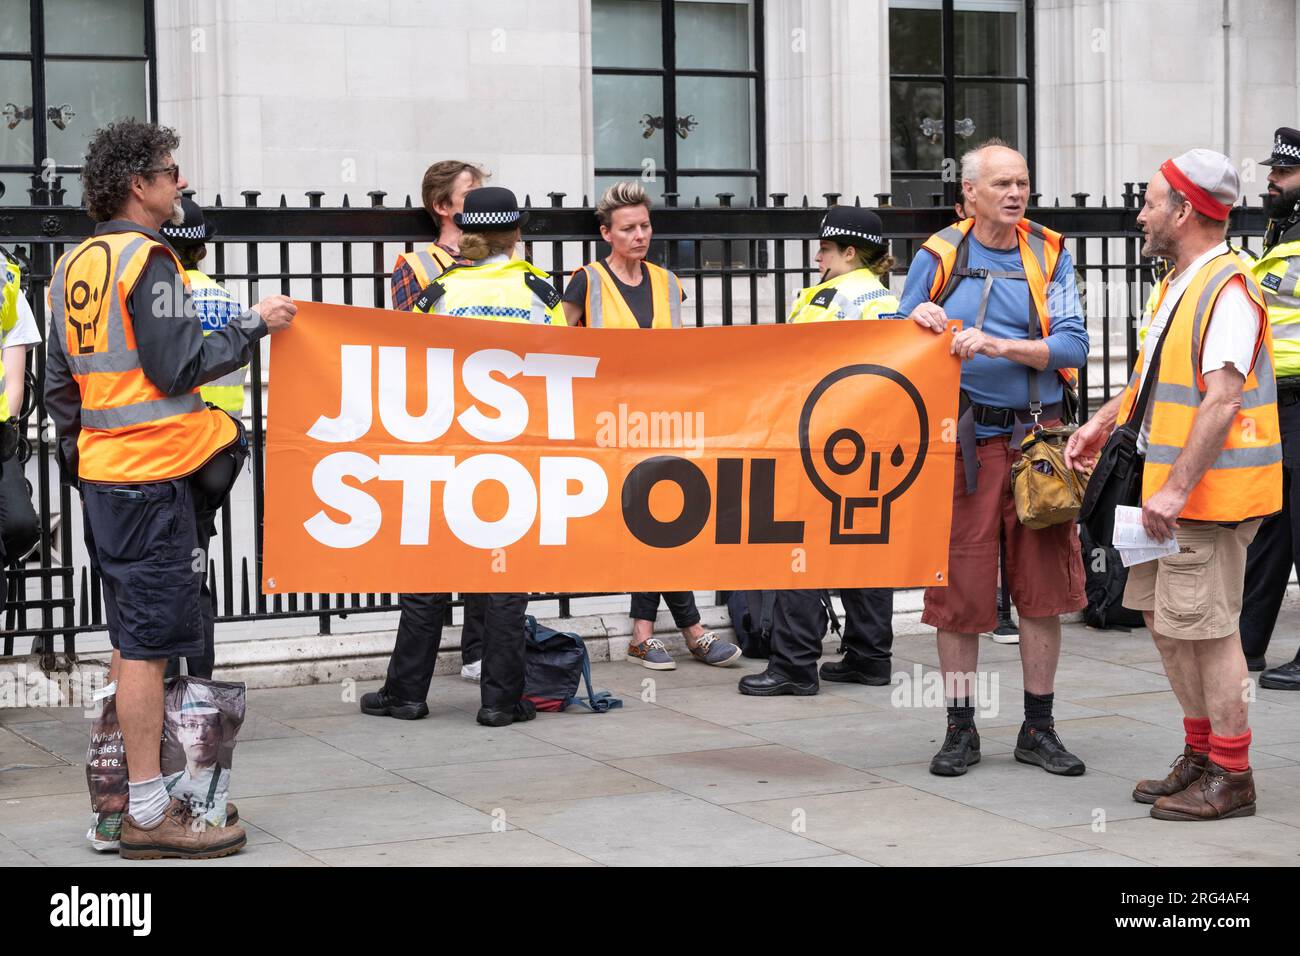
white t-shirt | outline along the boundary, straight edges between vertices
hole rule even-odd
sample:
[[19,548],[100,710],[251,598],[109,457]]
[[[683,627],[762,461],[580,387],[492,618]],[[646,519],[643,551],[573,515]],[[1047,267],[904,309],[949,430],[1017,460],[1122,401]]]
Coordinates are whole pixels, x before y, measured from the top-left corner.
[[42,339],[30,305],[25,295],[19,294],[16,300],[18,318],[13,328],[6,334],[0,329],[0,349],[21,345],[31,345],[40,343]]
[[[1215,302],[1201,347],[1201,374],[1210,373],[1230,364],[1245,377],[1251,371],[1260,324],[1259,312],[1241,284],[1233,282],[1224,290]],[[1149,371],[1148,349],[1154,349],[1177,303],[1197,272],[1210,260],[1229,251],[1226,241],[1204,253],[1170,283],[1149,328],[1143,347],[1143,368],[1139,391]],[[1146,453],[1152,408],[1154,404],[1153,398],[1149,403],[1138,441],[1138,452]]]

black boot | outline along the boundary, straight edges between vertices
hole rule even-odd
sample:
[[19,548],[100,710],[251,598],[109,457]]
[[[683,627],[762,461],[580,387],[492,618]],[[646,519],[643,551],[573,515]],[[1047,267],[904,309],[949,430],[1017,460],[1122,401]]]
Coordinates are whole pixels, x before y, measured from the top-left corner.
[[360,710],[367,715],[378,716],[386,716],[408,720],[420,719],[428,715],[429,711],[427,704],[422,701],[410,701],[402,700],[390,695],[386,689],[382,688],[378,691],[364,694],[359,701]]

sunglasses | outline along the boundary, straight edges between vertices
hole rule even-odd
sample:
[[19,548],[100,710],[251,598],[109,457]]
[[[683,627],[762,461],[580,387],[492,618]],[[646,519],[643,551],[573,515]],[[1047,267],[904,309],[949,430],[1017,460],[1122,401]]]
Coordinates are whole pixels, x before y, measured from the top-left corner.
[[154,167],[148,168],[142,172],[142,175],[146,175],[165,174],[169,175],[173,183],[178,183],[179,179],[179,167],[176,163],[171,165],[163,167]]

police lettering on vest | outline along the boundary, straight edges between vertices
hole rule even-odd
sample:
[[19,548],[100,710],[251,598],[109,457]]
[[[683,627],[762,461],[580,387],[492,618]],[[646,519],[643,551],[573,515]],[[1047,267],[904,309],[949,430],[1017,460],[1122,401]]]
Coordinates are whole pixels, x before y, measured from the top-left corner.
[[[1225,446],[1191,492],[1179,517],[1188,520],[1235,522],[1271,515],[1281,510],[1282,456],[1277,409],[1273,340],[1268,323],[1260,321],[1253,366],[1246,376],[1240,408],[1230,427]],[[1266,311],[1262,294],[1241,260],[1231,252],[1213,258],[1195,274],[1169,320],[1152,397],[1150,431],[1142,482],[1142,500],[1147,501],[1167,482],[1172,467],[1186,444],[1207,389],[1201,371],[1201,347],[1215,301],[1229,282],[1240,281],[1263,317]],[[1129,420],[1135,403],[1145,356],[1141,354],[1120,402],[1118,424]]]
[[[186,275],[190,282],[192,306],[205,336],[222,329],[243,313],[243,307],[231,293],[198,269],[188,269]],[[204,400],[237,417],[242,415],[245,399],[244,386],[248,365],[201,386],[200,392]]]
[[[573,274],[585,272],[587,284],[585,303],[586,326],[593,328],[640,328],[638,322],[605,264],[596,261],[580,267]],[[676,275],[652,263],[643,262],[650,279],[653,308],[652,328],[680,328],[682,295],[680,283]]]
[[870,269],[863,267],[802,290],[793,304],[788,323],[799,323],[854,319],[876,319],[896,313],[900,302],[881,282],[878,276]]
[[54,268],[50,289],[51,334],[63,334],[69,369],[79,388],[81,400],[81,430],[78,437],[79,476],[86,481],[114,483],[150,483],[189,475],[236,438],[236,425],[229,415],[206,406],[198,389],[174,397],[164,393],[144,374],[138,355],[132,317],[126,305],[154,250],[164,250],[187,290],[190,282],[171,249],[141,234],[127,232],[93,236],[62,256]]
[[470,266],[454,266],[429,285],[416,301],[412,311],[512,322],[529,322],[548,325],[566,325],[559,297],[546,273],[524,260],[512,259],[486,262]]

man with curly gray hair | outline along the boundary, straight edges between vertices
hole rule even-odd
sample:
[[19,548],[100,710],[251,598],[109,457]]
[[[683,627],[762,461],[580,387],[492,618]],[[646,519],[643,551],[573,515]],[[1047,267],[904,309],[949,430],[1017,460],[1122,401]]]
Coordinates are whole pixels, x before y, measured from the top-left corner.
[[82,174],[85,206],[97,224],[94,234],[60,258],[51,275],[45,392],[46,407],[57,429],[59,457],[65,480],[80,485],[88,556],[102,579],[113,656],[109,677],[117,683],[116,706],[126,746],[130,800],[120,831],[120,855],[129,859],[221,857],[237,851],[246,843],[242,828],[194,826],[187,804],[169,797],[160,773],[158,742],[163,730],[163,673],[169,657],[203,655],[205,639],[200,597],[209,531],[198,515],[226,496],[246,452],[241,422],[203,402],[198,387],[245,365],[261,337],[288,327],[296,308],[286,296],[270,296],[225,328],[205,338],[195,318],[188,279],[159,228],[180,213],[181,191],[188,186],[173,155],[180,141],[172,129],[126,119],[98,130],[90,140]]

